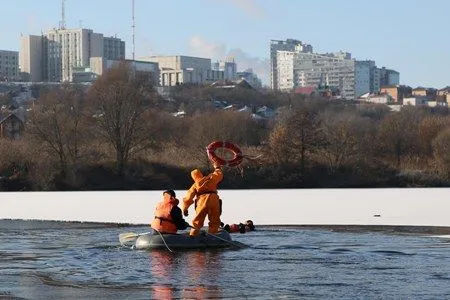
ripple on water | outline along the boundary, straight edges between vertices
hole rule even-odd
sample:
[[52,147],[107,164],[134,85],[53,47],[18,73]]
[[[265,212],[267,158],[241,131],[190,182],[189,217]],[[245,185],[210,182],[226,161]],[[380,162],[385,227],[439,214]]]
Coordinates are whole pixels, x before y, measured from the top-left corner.
[[38,255],[31,253],[10,252],[1,251],[0,254],[0,263],[2,263],[10,261],[35,261],[39,259]]
[[413,256],[417,254],[413,253],[410,253],[401,251],[391,250],[372,250],[374,251],[369,251],[376,254],[380,254],[388,256]]
[[334,248],[336,249],[332,249],[328,252],[333,253],[346,253],[355,252],[351,249],[345,248]]

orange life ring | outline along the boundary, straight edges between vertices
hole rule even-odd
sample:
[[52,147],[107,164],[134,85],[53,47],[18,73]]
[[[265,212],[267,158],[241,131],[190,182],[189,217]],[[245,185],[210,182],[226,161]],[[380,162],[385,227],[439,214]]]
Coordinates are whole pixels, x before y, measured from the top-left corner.
[[[229,166],[231,167],[239,165],[242,161],[243,160],[243,156],[241,150],[234,144],[230,142],[224,141],[214,141],[207,146],[207,152],[209,159],[215,163],[220,165],[223,166]],[[224,159],[218,156],[215,152],[215,151],[220,148],[225,148],[233,153],[233,158],[229,160]]]

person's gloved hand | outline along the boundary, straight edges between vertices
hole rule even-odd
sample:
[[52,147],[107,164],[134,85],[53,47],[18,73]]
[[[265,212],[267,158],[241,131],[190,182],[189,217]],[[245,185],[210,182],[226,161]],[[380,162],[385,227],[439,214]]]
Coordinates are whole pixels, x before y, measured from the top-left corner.
[[189,214],[187,209],[183,210],[183,215],[187,217]]

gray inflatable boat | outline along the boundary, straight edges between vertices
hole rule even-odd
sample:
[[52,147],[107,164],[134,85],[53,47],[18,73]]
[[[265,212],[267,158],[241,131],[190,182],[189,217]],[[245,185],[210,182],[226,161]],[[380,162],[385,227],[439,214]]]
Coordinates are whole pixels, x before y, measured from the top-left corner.
[[230,235],[227,231],[223,230],[215,234],[210,234],[202,231],[198,236],[190,237],[187,233],[177,234],[161,234],[156,231],[141,235],[137,238],[134,244],[134,249],[157,249],[161,248],[178,249],[194,249],[215,248],[236,247],[241,247],[242,243],[233,242]]

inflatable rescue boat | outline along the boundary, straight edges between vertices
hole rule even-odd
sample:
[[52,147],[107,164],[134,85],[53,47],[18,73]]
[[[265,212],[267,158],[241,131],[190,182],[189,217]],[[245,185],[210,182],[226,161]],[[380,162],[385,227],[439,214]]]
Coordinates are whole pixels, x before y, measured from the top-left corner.
[[163,248],[174,249],[196,249],[215,248],[238,247],[242,247],[246,245],[232,240],[230,235],[227,231],[223,230],[216,234],[212,234],[202,231],[198,236],[192,237],[186,233],[178,234],[163,234],[156,231],[143,234],[138,236],[133,246],[134,249],[159,249]]

